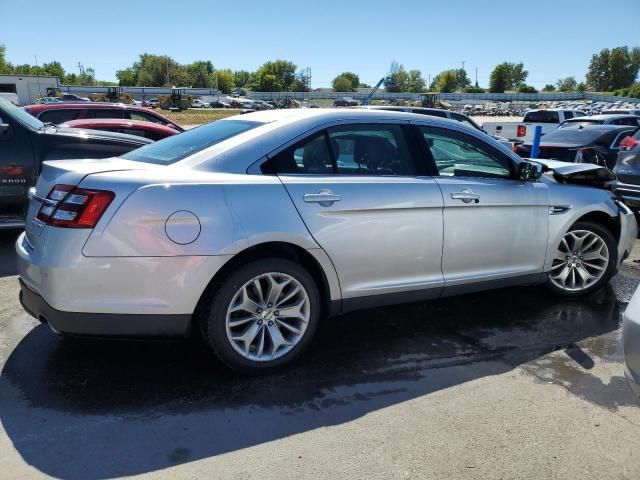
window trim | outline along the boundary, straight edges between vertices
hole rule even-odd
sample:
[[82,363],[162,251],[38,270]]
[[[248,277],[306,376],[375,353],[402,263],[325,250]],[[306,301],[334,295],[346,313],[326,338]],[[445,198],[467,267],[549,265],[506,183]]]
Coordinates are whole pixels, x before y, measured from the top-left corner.
[[[488,178],[499,180],[507,180],[512,181],[518,179],[516,174],[515,161],[489,144],[474,136],[458,130],[423,124],[414,124],[417,132],[419,142],[423,144],[423,149],[430,165],[433,177],[452,178],[461,179],[470,178],[481,179],[485,180]],[[423,128],[430,129],[442,132],[453,137],[461,137],[462,140],[470,139],[469,143],[478,144],[485,150],[504,160],[507,164],[510,172],[510,177],[490,176],[450,176],[440,175],[437,165],[434,158],[421,130]]]
[[[356,125],[396,125],[400,127],[406,141],[408,153],[416,167],[416,175],[394,175],[394,177],[411,178],[431,176],[429,164],[426,155],[412,143],[417,139],[411,139],[407,132],[414,129],[414,125],[409,120],[371,119],[361,120],[356,120],[347,121],[341,120],[333,120],[314,127],[300,134],[284,143],[250,165],[246,170],[246,174],[257,175],[278,176],[278,174],[263,173],[261,169],[263,164],[268,162],[273,158],[288,148],[299,145],[318,133],[323,132],[325,136],[325,141],[328,141],[328,135],[327,131],[329,128]],[[285,175],[300,176],[349,176],[342,173],[322,174],[290,173]],[[334,154],[329,141],[328,146],[335,167],[337,168],[337,163],[333,157]],[[384,177],[379,175],[358,175],[359,178],[367,177],[378,178]]]

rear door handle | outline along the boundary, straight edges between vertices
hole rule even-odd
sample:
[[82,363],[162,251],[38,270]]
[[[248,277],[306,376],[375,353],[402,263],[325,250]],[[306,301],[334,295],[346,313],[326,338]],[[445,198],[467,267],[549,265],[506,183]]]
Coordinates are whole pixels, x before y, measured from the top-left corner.
[[460,200],[465,203],[470,203],[472,202],[479,203],[480,197],[479,195],[474,193],[468,188],[464,188],[461,191],[450,194],[451,199]]
[[304,194],[303,199],[305,203],[318,203],[322,206],[331,206],[335,202],[339,201],[343,198],[340,195],[336,194],[329,190],[322,190],[317,193],[308,194]]

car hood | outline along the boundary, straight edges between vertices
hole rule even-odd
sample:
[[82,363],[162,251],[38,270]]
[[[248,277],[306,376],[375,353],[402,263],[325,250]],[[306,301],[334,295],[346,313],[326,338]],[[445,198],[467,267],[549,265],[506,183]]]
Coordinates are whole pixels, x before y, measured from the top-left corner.
[[79,137],[90,139],[102,140],[118,142],[134,143],[141,146],[152,142],[153,141],[143,137],[116,132],[81,128],[61,127],[51,127],[46,129],[46,134],[61,135]]
[[543,165],[545,172],[550,172],[556,180],[562,183],[568,183],[585,184],[599,186],[606,184],[616,179],[615,174],[609,169],[605,167],[589,163],[572,163],[554,160],[538,159],[530,159],[530,161],[539,163]]

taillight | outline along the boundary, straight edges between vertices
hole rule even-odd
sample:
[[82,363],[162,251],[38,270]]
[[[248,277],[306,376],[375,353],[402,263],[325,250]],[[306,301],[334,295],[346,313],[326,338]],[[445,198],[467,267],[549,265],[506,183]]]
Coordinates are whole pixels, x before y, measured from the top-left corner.
[[526,136],[526,126],[524,125],[518,125],[517,130],[517,135],[518,137],[522,137]]
[[116,195],[110,191],[84,189],[62,184],[54,186],[37,214],[38,219],[49,225],[70,228],[94,228],[104,212]]
[[639,144],[640,144],[640,140],[639,142],[634,136],[628,136],[624,138],[623,138],[619,145],[621,149],[628,150],[633,148]]

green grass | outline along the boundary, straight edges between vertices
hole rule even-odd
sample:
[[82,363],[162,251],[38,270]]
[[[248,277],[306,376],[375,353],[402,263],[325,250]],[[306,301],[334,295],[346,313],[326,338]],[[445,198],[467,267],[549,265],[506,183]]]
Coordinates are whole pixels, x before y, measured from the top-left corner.
[[198,125],[225,118],[231,116],[239,114],[242,110],[234,109],[192,109],[180,111],[174,111],[157,109],[157,112],[175,122],[179,125]]

